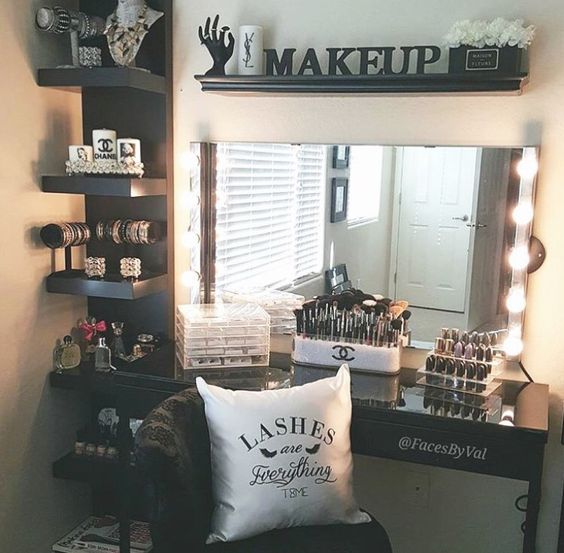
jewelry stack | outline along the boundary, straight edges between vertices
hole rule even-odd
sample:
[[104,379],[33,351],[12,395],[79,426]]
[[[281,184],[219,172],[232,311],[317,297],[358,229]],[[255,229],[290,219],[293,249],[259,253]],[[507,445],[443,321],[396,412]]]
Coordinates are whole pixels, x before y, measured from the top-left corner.
[[44,244],[51,249],[56,249],[83,245],[90,241],[91,237],[91,231],[89,227],[86,223],[76,222],[68,223],[49,224],[43,227],[40,232],[40,236]]
[[161,233],[159,225],[155,222],[142,220],[138,221],[127,219],[123,220],[119,219],[117,220],[99,221],[96,226],[96,237],[102,241],[112,241],[116,244],[126,244],[147,245],[156,243],[160,237]]

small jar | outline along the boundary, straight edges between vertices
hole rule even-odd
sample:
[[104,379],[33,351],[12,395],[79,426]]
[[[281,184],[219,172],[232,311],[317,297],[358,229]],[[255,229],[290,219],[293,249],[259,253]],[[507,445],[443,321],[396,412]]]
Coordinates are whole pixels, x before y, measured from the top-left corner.
[[104,444],[98,444],[97,448],[96,449],[96,456],[99,457],[105,457],[107,452],[107,446]]
[[114,460],[118,458],[118,452],[117,448],[113,446],[109,446],[106,451],[105,455],[107,459]]
[[74,447],[74,454],[78,456],[82,456],[85,455],[86,445],[86,443],[81,441],[76,441]]
[[146,354],[151,353],[155,350],[155,340],[153,335],[149,334],[139,334],[137,338],[138,343],[141,347],[142,352]]
[[86,446],[85,451],[85,455],[88,456],[95,456],[96,454],[97,447],[96,446],[94,443],[87,443]]

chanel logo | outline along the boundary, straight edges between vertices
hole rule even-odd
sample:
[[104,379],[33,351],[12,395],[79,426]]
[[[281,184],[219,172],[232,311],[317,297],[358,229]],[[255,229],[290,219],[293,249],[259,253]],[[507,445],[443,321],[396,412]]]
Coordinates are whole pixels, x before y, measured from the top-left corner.
[[356,358],[353,356],[349,356],[349,350],[354,353],[355,349],[353,347],[349,346],[336,345],[331,349],[335,350],[336,355],[331,355],[335,360],[342,361],[352,361]]
[[113,152],[113,140],[109,139],[102,138],[97,140],[100,147],[100,152],[105,153],[109,153]]

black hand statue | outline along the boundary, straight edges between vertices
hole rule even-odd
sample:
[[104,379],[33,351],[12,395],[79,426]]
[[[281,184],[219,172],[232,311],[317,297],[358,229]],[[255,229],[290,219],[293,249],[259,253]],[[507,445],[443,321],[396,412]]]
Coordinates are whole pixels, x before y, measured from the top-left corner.
[[[200,25],[199,30],[199,37],[202,45],[206,46],[214,62],[213,67],[204,74],[209,75],[225,75],[225,66],[232,56],[234,51],[235,40],[228,26],[224,26],[218,31],[219,15],[216,15],[212,25],[210,16],[206,20],[205,31]],[[225,44],[225,37],[227,34],[227,44]]]

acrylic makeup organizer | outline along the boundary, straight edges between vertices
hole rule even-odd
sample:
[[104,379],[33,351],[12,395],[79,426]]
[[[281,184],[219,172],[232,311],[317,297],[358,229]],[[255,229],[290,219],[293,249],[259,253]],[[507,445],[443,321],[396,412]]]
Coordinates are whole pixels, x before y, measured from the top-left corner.
[[496,338],[497,334],[460,332],[456,329],[442,329],[442,336],[436,339],[434,350],[427,355],[425,366],[418,371],[421,376],[417,383],[423,386],[429,386],[442,389],[487,397],[493,393],[500,385],[498,378],[505,368],[505,358],[499,355],[499,351],[496,346],[497,340],[492,344],[490,337]]
[[267,312],[259,306],[251,304],[203,304],[199,305],[185,305],[177,307],[176,324],[176,356],[183,373],[204,369],[218,368],[263,367],[269,366],[270,354],[270,318]]
[[277,290],[261,289],[233,291],[227,290],[222,291],[221,296],[224,303],[249,303],[261,306],[270,315],[270,330],[271,334],[291,334],[296,332],[296,323],[294,310],[301,307],[305,300],[303,296],[287,292]]

